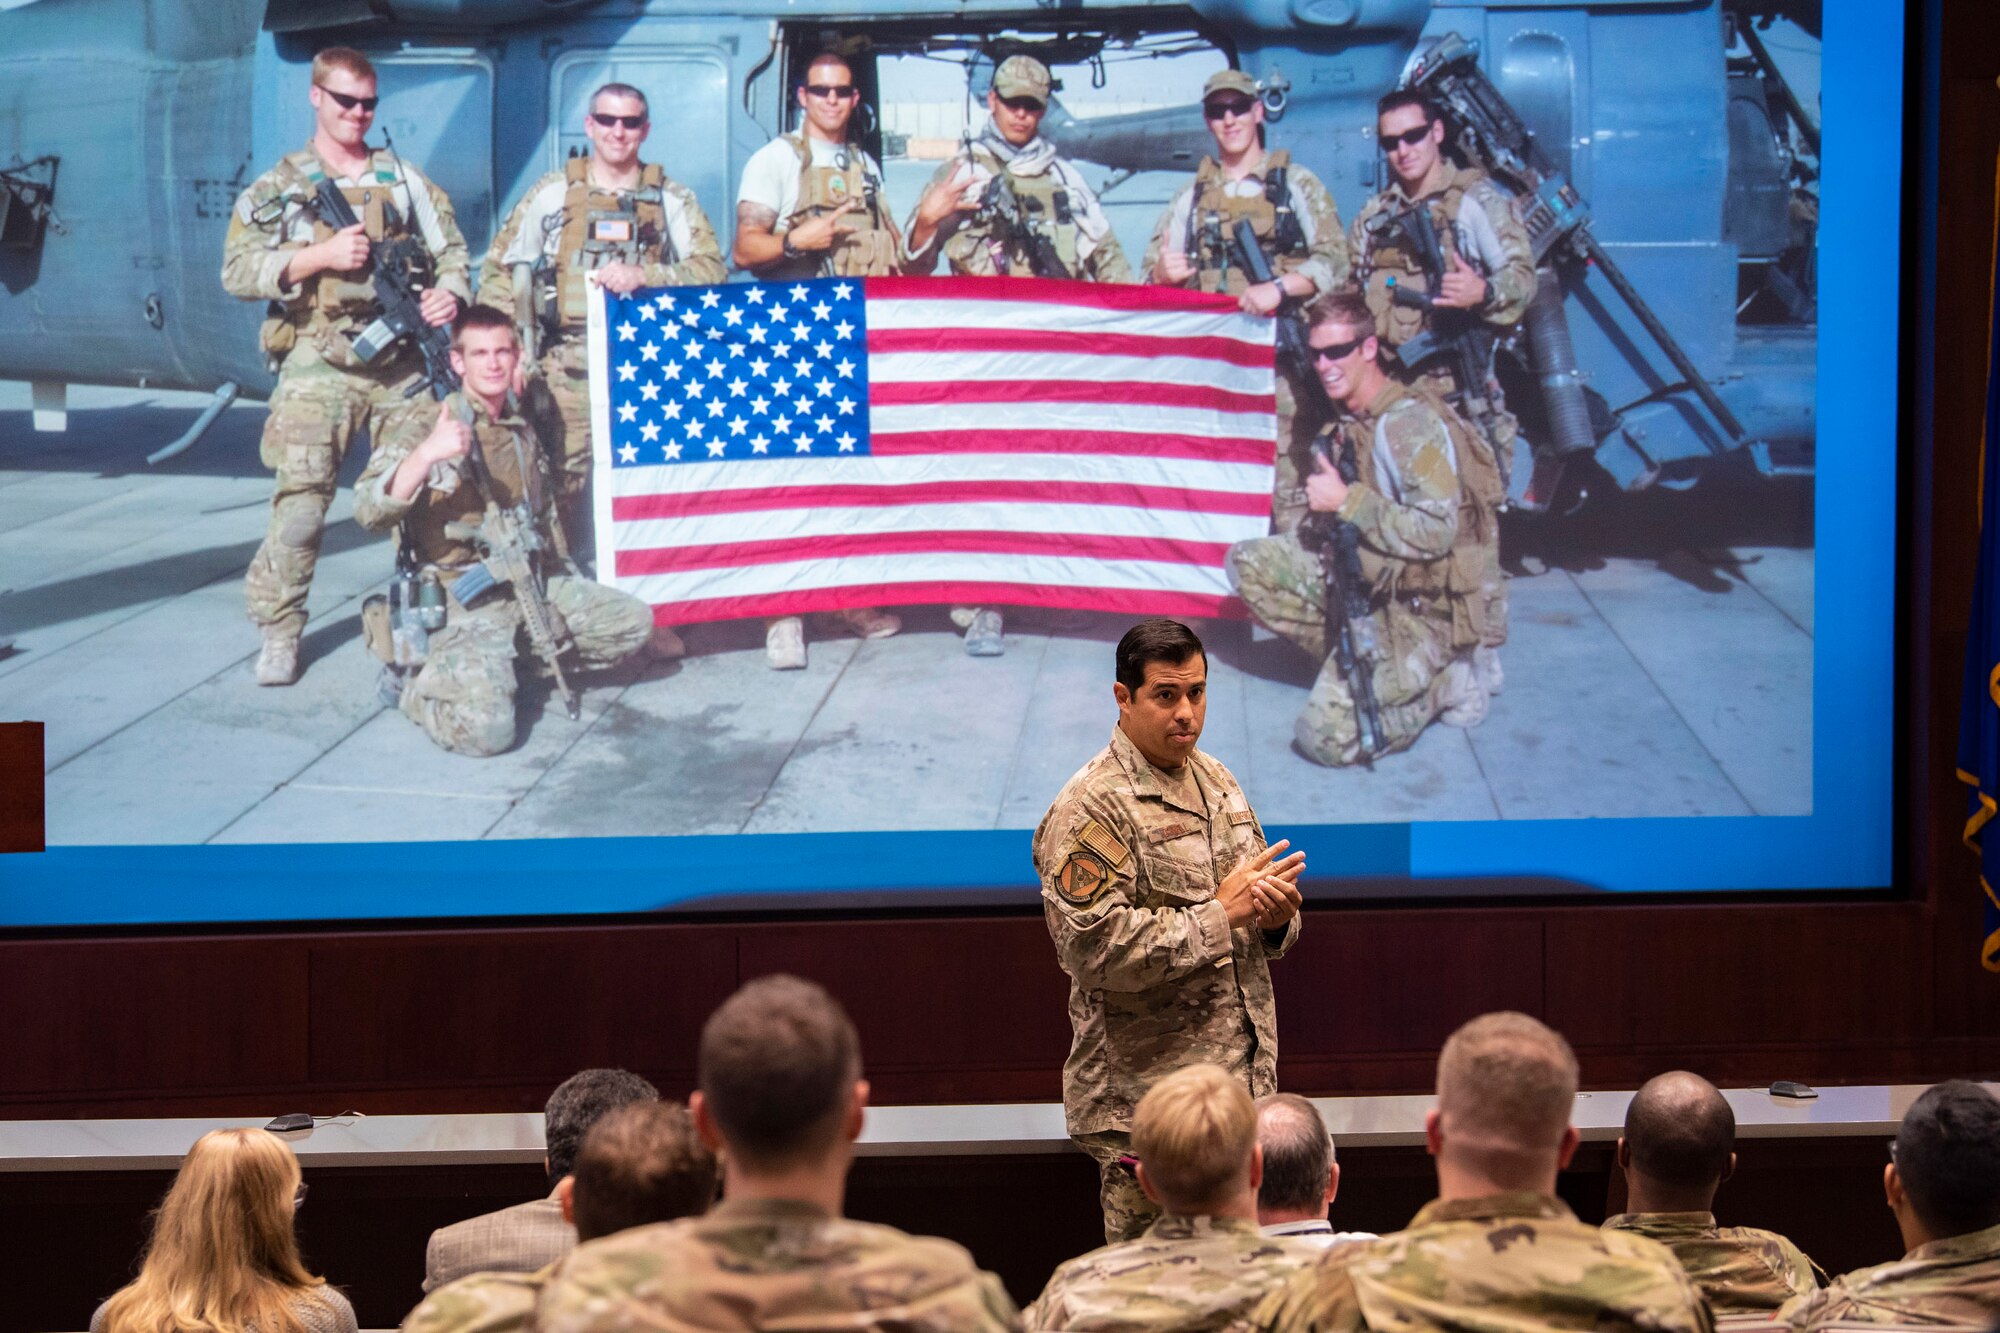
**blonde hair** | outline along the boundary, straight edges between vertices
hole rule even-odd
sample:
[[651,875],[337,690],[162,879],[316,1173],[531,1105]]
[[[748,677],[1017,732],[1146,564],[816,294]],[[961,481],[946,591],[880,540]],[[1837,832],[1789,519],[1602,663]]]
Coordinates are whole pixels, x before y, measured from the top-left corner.
[[1438,1064],[1437,1095],[1447,1139],[1473,1151],[1504,1157],[1529,1158],[1555,1153],[1569,1124],[1579,1081],[1577,1060],[1563,1036],[1527,1014],[1504,1011],[1479,1016],[1460,1027],[1445,1043]]
[[1135,1112],[1132,1131],[1133,1149],[1170,1211],[1194,1212],[1225,1201],[1231,1189],[1246,1184],[1256,1138],[1256,1109],[1246,1089],[1216,1064],[1202,1063],[1189,1066],[1161,1079],[1144,1095]]
[[291,1304],[300,1293],[324,1288],[325,1280],[308,1272],[301,1261],[294,1231],[294,1198],[302,1173],[290,1147],[267,1130],[238,1128],[213,1131],[196,1140],[154,1217],[152,1234],[138,1276],[104,1304],[102,1333],[243,1333],[253,1325],[257,1333],[306,1333]]
[[356,80],[378,81],[375,68],[367,56],[352,47],[336,46],[319,51],[312,62],[310,75],[312,84],[321,85],[329,74],[337,70]]

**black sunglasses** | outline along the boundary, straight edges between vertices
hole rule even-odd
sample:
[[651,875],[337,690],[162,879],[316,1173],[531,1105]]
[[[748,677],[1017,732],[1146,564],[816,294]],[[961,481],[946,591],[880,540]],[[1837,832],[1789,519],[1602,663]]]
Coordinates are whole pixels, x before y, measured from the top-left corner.
[[1229,116],[1245,117],[1251,114],[1256,103],[1252,99],[1242,98],[1238,99],[1218,99],[1205,102],[1203,108],[1204,117],[1209,120],[1221,120]]
[[379,96],[360,97],[342,93],[328,88],[324,85],[315,85],[334,100],[342,110],[351,110],[357,107],[370,113],[374,112],[380,100]]
[[857,96],[859,90],[852,85],[805,84],[803,89],[812,96],[840,100],[848,100]]
[[629,130],[637,130],[645,126],[647,119],[646,114],[632,115],[620,115],[592,112],[591,119],[600,126],[607,129],[619,126]]
[[1365,342],[1366,338],[1356,338],[1351,340],[1324,346],[1309,345],[1315,359],[1322,362],[1338,361],[1350,355]]
[[1378,146],[1383,153],[1393,152],[1398,147],[1413,146],[1429,135],[1432,128],[1431,122],[1405,131],[1398,134],[1386,134],[1378,135]]
[[1003,105],[1016,113],[1037,112],[1045,110],[1045,105],[1042,100],[1031,96],[1023,95],[1011,97],[1004,97],[1000,99]]

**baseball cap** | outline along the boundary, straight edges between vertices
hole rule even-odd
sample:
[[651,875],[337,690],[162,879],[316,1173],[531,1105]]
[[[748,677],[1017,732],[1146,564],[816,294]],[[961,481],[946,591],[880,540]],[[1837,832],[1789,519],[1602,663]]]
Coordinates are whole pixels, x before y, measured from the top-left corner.
[[1002,98],[1026,96],[1047,104],[1052,80],[1048,68],[1036,58],[1025,55],[1014,55],[1002,62],[995,73],[992,85],[994,91]]
[[1221,92],[1232,92],[1255,98],[1259,92],[1257,82],[1249,73],[1240,70],[1226,69],[1211,75],[1204,85],[1202,96],[1204,100]]

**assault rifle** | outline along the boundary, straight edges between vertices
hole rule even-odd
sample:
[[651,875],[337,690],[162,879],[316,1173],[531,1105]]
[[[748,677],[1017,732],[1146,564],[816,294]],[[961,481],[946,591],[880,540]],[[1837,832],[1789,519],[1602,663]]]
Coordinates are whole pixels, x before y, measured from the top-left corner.
[[[450,365],[451,330],[432,325],[422,315],[420,286],[431,277],[432,263],[419,238],[408,236],[370,246],[368,270],[382,314],[352,340],[354,351],[364,364],[372,363],[398,341],[411,340],[422,355],[425,377],[409,389],[408,397],[427,387],[439,401],[460,388],[460,380]],[[340,230],[357,225],[359,221],[344,194],[329,180],[320,180],[314,206],[328,226]],[[385,209],[394,212],[393,203],[385,203]]]
[[1424,277],[1426,291],[1399,285],[1394,275],[1387,279],[1393,304],[1426,311],[1428,327],[1395,349],[1398,359],[1411,370],[1440,355],[1448,360],[1458,387],[1456,405],[1488,441],[1494,438],[1497,412],[1491,388],[1493,335],[1465,310],[1435,304],[1448,265],[1428,206],[1420,201],[1398,213],[1380,218],[1381,229],[1399,232],[1398,238],[1413,254]]
[[[1034,277],[1065,278],[1072,276],[1062,261],[1049,231],[1050,222],[1038,199],[1024,198],[1015,190],[1011,175],[1001,170],[988,181],[975,221],[989,227],[992,238],[992,256],[999,274],[1007,275],[1011,266],[1010,253],[1017,250],[1026,254]],[[1066,215],[1066,194],[1057,194],[1059,214],[1053,222],[1068,225],[1072,219]]]
[[[1319,556],[1325,584],[1324,613],[1328,640],[1343,679],[1347,682],[1355,711],[1360,759],[1369,768],[1382,749],[1382,730],[1379,706],[1373,687],[1373,671],[1381,653],[1369,602],[1369,586],[1361,567],[1359,529],[1331,514],[1308,513],[1299,528],[1300,541]],[[1299,300],[1284,293],[1275,316],[1280,373],[1290,373],[1302,392],[1318,405],[1320,420],[1331,420],[1333,406],[1318,375]],[[1233,237],[1239,263],[1255,284],[1274,282],[1273,272],[1248,219],[1237,222]],[[1337,451],[1330,449],[1324,432],[1314,443],[1314,455],[1325,458],[1348,485],[1354,485],[1359,473],[1350,449],[1343,443]]]
[[[1416,64],[1404,85],[1438,102],[1459,131],[1458,143],[1474,161],[1516,191],[1524,208],[1522,218],[1538,263],[1549,255],[1596,267],[1663,351],[1680,375],[1735,444],[1744,443],[1746,431],[1592,232],[1589,205],[1542,150],[1529,129],[1478,65],[1476,49],[1457,33],[1448,34]],[[1710,451],[1720,454],[1723,448],[1711,442]]]
[[499,583],[508,584],[513,590],[531,649],[550,672],[571,721],[580,717],[580,703],[564,672],[561,657],[574,646],[547,598],[545,583],[536,557],[546,550],[527,500],[506,508],[499,505],[489,469],[475,436],[467,458],[472,478],[486,506],[483,521],[476,525],[452,523],[445,526],[446,537],[472,543],[483,557],[481,563],[460,574],[452,589],[453,597],[468,607]]

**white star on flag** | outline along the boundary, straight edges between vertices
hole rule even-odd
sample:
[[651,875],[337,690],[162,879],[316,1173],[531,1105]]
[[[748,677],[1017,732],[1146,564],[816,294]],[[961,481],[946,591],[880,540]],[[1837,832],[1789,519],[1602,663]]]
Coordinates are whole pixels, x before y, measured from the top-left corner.
[[638,453],[637,446],[627,443],[619,447],[617,452],[621,462],[632,463],[636,461]]

